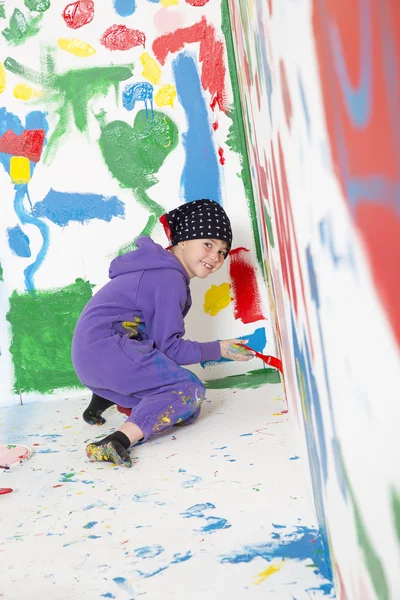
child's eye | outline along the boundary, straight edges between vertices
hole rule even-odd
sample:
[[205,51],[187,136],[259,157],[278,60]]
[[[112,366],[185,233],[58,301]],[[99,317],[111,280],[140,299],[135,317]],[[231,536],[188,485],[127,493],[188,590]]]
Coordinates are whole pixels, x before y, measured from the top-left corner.
[[206,242],[205,245],[207,248],[211,248],[212,246],[212,244],[208,242]]
[[228,254],[224,251],[220,251],[219,254],[223,256],[225,258],[227,255]]

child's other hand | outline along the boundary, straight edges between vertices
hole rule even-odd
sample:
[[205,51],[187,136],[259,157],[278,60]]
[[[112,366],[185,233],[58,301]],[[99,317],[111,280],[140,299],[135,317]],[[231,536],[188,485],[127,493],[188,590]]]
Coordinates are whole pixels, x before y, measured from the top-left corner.
[[255,356],[253,352],[248,350],[243,347],[243,344],[247,344],[248,340],[230,339],[232,340],[228,340],[220,341],[221,352],[221,356],[226,359],[230,360],[239,361],[247,361],[251,360]]

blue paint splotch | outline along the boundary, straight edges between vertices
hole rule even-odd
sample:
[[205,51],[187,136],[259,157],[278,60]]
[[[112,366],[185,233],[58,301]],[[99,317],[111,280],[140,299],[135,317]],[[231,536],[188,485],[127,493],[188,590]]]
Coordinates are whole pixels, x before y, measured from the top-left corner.
[[27,258],[31,256],[30,242],[28,236],[24,233],[19,225],[16,225],[15,227],[7,229],[8,244],[12,252],[16,255],[20,257]]
[[307,560],[311,560],[315,565],[319,572],[328,582],[324,584],[327,594],[331,593],[333,589],[331,566],[326,562],[324,550],[320,533],[318,530],[309,528],[302,526],[296,526],[292,532],[283,534],[274,533],[275,540],[257,544],[244,546],[240,551],[234,552],[221,558],[221,563],[229,563],[233,564],[242,563],[248,563],[259,557],[269,562],[275,559],[288,559],[302,561]]
[[294,461],[294,460],[298,460],[299,458],[300,457],[296,455],[294,456],[289,458],[289,460]]
[[123,105],[126,110],[132,111],[138,101],[143,101],[144,103],[146,114],[146,118],[148,118],[148,110],[151,109],[153,119],[154,119],[153,96],[154,86],[147,82],[138,82],[138,83],[126,85],[122,95]]
[[113,0],[113,6],[115,11],[118,15],[122,17],[126,17],[130,16],[135,12],[136,8],[136,0]]
[[51,189],[43,200],[35,204],[32,213],[35,217],[44,217],[63,228],[73,221],[85,223],[93,219],[97,219],[110,222],[113,217],[125,217],[125,206],[116,196],[108,197],[99,194],[69,193],[59,192]]
[[[248,340],[247,345],[258,352],[262,353],[266,345],[266,333],[265,328],[258,328],[251,334],[240,336],[236,336],[237,339],[244,340]],[[200,363],[203,368],[207,366],[217,365],[221,363],[232,362],[226,359],[222,358],[217,361],[208,361]]]
[[116,577],[112,579],[119,587],[133,596],[134,595],[134,591],[128,580],[123,577]]
[[191,551],[188,551],[184,554],[178,553],[174,554],[173,559],[171,562],[171,564],[178,564],[182,562],[185,562],[191,558],[192,558],[193,555],[192,555]]
[[187,131],[182,134],[183,143],[186,155],[184,168],[181,179],[181,187],[185,201],[187,202],[203,198],[209,198],[221,204],[221,192],[219,164],[212,136],[212,131],[197,67],[193,55],[183,51],[173,62],[173,69],[178,98],[185,112],[187,120]]
[[204,517],[204,513],[206,510],[215,509],[215,505],[211,503],[207,502],[206,503],[200,504],[195,505],[187,509],[183,512],[179,514],[185,518],[191,518],[193,517],[200,518]]
[[91,521],[93,522],[88,522],[87,524],[82,527],[86,529],[91,529],[98,523],[95,521]]
[[202,478],[198,476],[190,476],[191,478],[181,483],[182,487],[186,489],[191,488],[196,484],[202,481]]
[[209,516],[205,514],[207,512],[216,508],[214,504],[206,502],[207,503],[199,504],[195,505],[187,509],[183,512],[179,514],[185,518],[195,518],[204,519],[205,523],[200,530],[195,530],[198,532],[203,534],[206,533],[211,533],[221,529],[226,529],[231,527],[231,524],[225,519],[221,517],[215,516]]
[[164,552],[164,548],[160,545],[155,545],[142,547],[134,549],[135,554],[140,558],[146,559],[150,558],[154,558]]
[[226,519],[218,517],[210,516],[206,518],[207,524],[202,527],[200,531],[203,533],[208,533],[213,532],[217,530],[226,529],[231,527],[231,525]]

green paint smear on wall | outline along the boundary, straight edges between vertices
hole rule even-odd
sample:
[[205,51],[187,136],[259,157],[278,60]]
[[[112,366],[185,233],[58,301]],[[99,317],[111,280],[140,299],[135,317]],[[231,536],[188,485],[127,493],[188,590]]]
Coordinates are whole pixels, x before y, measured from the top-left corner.
[[228,61],[228,65],[233,93],[234,105],[230,110],[228,116],[232,119],[232,123],[226,144],[235,152],[239,153],[242,166],[241,176],[244,186],[250,215],[257,258],[259,264],[265,281],[266,281],[266,273],[262,255],[253,190],[251,181],[251,177],[247,147],[238,79],[229,11],[228,0],[222,0],[221,4],[222,28],[225,38]]
[[14,367],[14,392],[19,393],[34,391],[45,394],[60,388],[82,387],[74,371],[71,359],[71,343],[74,329],[79,316],[92,295],[92,285],[88,282],[78,278],[74,283],[64,288],[37,292],[33,294],[13,292],[10,298],[10,309],[6,318],[11,323],[12,341],[10,348]]
[[3,269],[0,263],[0,281],[4,281],[3,276]]
[[[141,110],[136,114],[132,128],[126,121],[116,121],[106,124],[102,124],[99,142],[102,153],[107,166],[114,177],[120,182],[121,186],[132,190],[136,199],[150,214],[147,223],[139,235],[151,235],[161,215],[165,212],[164,208],[150,198],[146,193],[147,189],[159,182],[156,175],[170,153],[177,147],[179,139],[178,126],[164,113],[156,110],[152,119],[147,118],[145,110]],[[119,250],[120,255],[136,247],[134,240]]]
[[395,525],[396,532],[399,543],[400,543],[400,498],[396,491],[397,490],[392,489],[391,495],[392,497],[392,509],[394,517]]
[[6,17],[5,6],[4,4],[0,4],[0,18],[4,18],[5,19]]
[[353,507],[358,543],[364,555],[364,560],[377,596],[381,600],[389,600],[390,596],[386,578],[382,563],[378,555],[374,549],[365,524],[349,479],[344,467],[343,459],[341,456],[341,462],[343,466],[343,472],[345,476],[347,486],[351,499]]
[[80,132],[86,131],[88,126],[89,105],[95,98],[108,95],[110,88],[114,87],[117,98],[119,84],[133,76],[133,65],[122,65],[86,68],[72,70],[59,74],[56,69],[54,54],[54,49],[47,48],[41,59],[41,72],[26,67],[17,61],[9,57],[5,60],[4,65],[6,69],[34,84],[42,86],[44,93],[43,101],[56,106],[55,111],[59,116],[59,121],[49,139],[44,156],[44,162],[49,162],[54,156],[60,144],[62,137],[71,133],[73,123]]
[[35,17],[26,19],[23,13],[16,7],[10,19],[9,26],[2,31],[2,34],[9,43],[15,45],[22,45],[30,38],[38,34],[40,30],[39,25],[42,18],[41,14]]
[[206,389],[244,389],[257,388],[268,383],[280,383],[280,376],[277,370],[269,368],[250,371],[248,373],[230,376],[220,379],[210,380],[205,382]]

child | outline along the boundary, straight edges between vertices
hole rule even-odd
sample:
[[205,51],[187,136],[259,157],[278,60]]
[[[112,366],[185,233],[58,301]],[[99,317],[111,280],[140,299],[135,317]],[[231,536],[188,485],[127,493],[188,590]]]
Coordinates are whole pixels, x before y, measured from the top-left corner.
[[128,449],[133,444],[142,442],[179,424],[184,425],[193,423],[199,415],[205,392],[203,384],[193,373],[181,366],[223,358],[240,361],[250,360],[254,355],[241,346],[244,342],[235,339],[202,343],[182,339],[185,333],[184,318],[191,307],[190,280],[194,277],[206,278],[220,269],[231,248],[232,234],[229,220],[223,208],[213,200],[197,200],[181,206],[159,218],[172,245],[165,250],[148,237],[137,238],[138,249],[113,259],[109,271],[110,281],[95,294],[81,314],[74,333],[72,348],[72,359],[77,375],[81,382],[93,392],[92,400],[83,414],[85,421],[92,424],[104,424],[102,413],[115,403],[130,416],[119,430],[99,441],[88,445],[85,451],[91,461],[107,461],[131,467],[131,461]]

